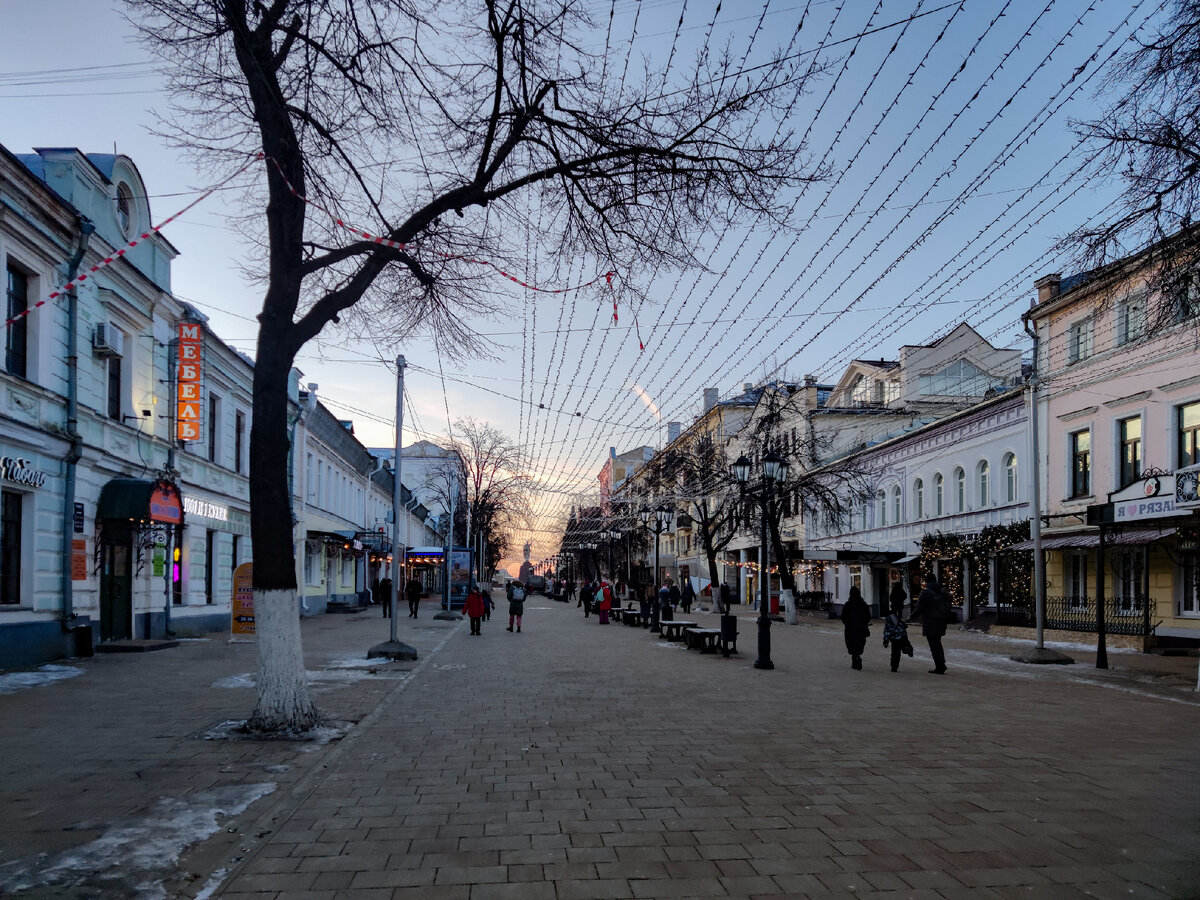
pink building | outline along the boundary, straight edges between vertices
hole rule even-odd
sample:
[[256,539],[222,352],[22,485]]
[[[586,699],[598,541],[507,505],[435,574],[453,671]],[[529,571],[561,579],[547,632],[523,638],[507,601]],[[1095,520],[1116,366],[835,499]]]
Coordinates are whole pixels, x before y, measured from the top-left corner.
[[1036,281],[1037,300],[1025,318],[1036,328],[1039,401],[1037,412],[1047,586],[1047,626],[1086,630],[1096,619],[1098,597],[1104,596],[1105,631],[1137,647],[1200,644],[1200,603],[1197,562],[1195,479],[1186,477],[1200,461],[1200,347],[1197,343],[1200,303],[1196,271],[1187,271],[1161,283],[1162,246],[1098,270],[1067,278],[1052,273]]

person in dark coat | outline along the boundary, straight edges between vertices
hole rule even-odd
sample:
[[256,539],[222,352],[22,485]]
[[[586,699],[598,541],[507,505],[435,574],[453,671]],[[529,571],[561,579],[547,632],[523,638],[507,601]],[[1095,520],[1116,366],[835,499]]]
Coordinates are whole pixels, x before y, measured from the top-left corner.
[[890,647],[891,656],[890,662],[891,670],[897,673],[902,653],[912,656],[913,651],[904,622],[904,608],[907,598],[899,572],[894,570],[891,575],[891,589],[889,597],[889,607],[884,626],[884,647]]
[[678,589],[674,584],[665,585],[659,592],[659,604],[660,608],[659,621],[669,621],[673,619],[674,599],[674,595],[678,593]]
[[[416,619],[422,590],[421,582],[414,577],[407,582],[405,590],[411,617]],[[390,594],[390,580],[389,582],[389,596]]]
[[690,576],[685,582],[681,591],[680,605],[685,615],[690,615],[692,605],[695,599],[695,592],[692,585]]
[[719,596],[720,604],[720,611],[722,615],[727,615],[731,612],[732,597],[732,593],[728,583],[723,582],[720,586]]
[[869,633],[869,625],[871,617],[870,609],[856,586],[852,586],[841,613],[841,618],[844,628],[844,638],[847,650],[852,658],[852,669],[862,670],[862,656]]
[[585,618],[590,617],[595,596],[595,588],[591,582],[585,582],[580,589],[580,602],[583,608]]
[[649,627],[651,618],[651,608],[653,604],[652,597],[652,593],[653,589],[652,585],[644,585],[639,592],[639,600],[641,616],[641,621],[644,627]]
[[390,617],[391,613],[392,587],[392,581],[390,577],[383,577],[379,583],[379,594],[383,617]]
[[935,667],[928,672],[932,674],[944,674],[947,670],[942,640],[947,630],[947,623],[944,615],[939,614],[939,610],[942,605],[938,597],[942,590],[934,575],[930,574],[924,580],[924,585],[909,620],[920,618],[922,625],[922,633],[927,639]]

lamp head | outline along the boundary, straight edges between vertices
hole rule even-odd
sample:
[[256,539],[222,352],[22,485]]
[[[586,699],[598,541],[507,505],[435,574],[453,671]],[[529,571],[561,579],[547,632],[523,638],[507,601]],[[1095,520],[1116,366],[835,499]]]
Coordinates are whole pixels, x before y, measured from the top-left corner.
[[788,462],[778,455],[772,452],[763,457],[763,475],[765,479],[781,484],[786,480],[788,469]]
[[743,485],[747,483],[750,477],[751,463],[749,459],[743,453],[730,467],[731,472],[738,483]]

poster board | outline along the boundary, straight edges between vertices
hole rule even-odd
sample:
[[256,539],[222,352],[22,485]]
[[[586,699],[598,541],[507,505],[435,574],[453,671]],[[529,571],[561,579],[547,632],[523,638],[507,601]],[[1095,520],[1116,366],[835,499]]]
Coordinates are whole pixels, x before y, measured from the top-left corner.
[[253,563],[247,562],[238,566],[234,573],[231,612],[231,633],[234,638],[241,636],[255,636],[255,626],[254,599],[252,581],[252,571]]

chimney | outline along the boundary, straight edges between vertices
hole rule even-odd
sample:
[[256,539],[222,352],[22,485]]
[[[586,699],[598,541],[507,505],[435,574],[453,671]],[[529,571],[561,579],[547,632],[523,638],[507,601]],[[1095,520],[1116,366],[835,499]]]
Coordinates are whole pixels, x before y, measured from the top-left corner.
[[748,392],[752,391],[754,387],[753,383],[744,383],[743,388],[744,392]]
[[681,422],[667,422],[667,437],[668,443],[672,443],[680,437],[681,431]]
[[1042,304],[1056,299],[1060,295],[1061,277],[1061,273],[1047,274],[1035,281],[1035,287],[1037,290],[1037,303]]
[[717,404],[718,400],[718,389],[716,387],[704,389],[702,394],[703,402],[703,412],[707,412]]
[[809,387],[814,386],[817,382],[816,376],[812,374],[806,374],[804,377],[804,386]]

